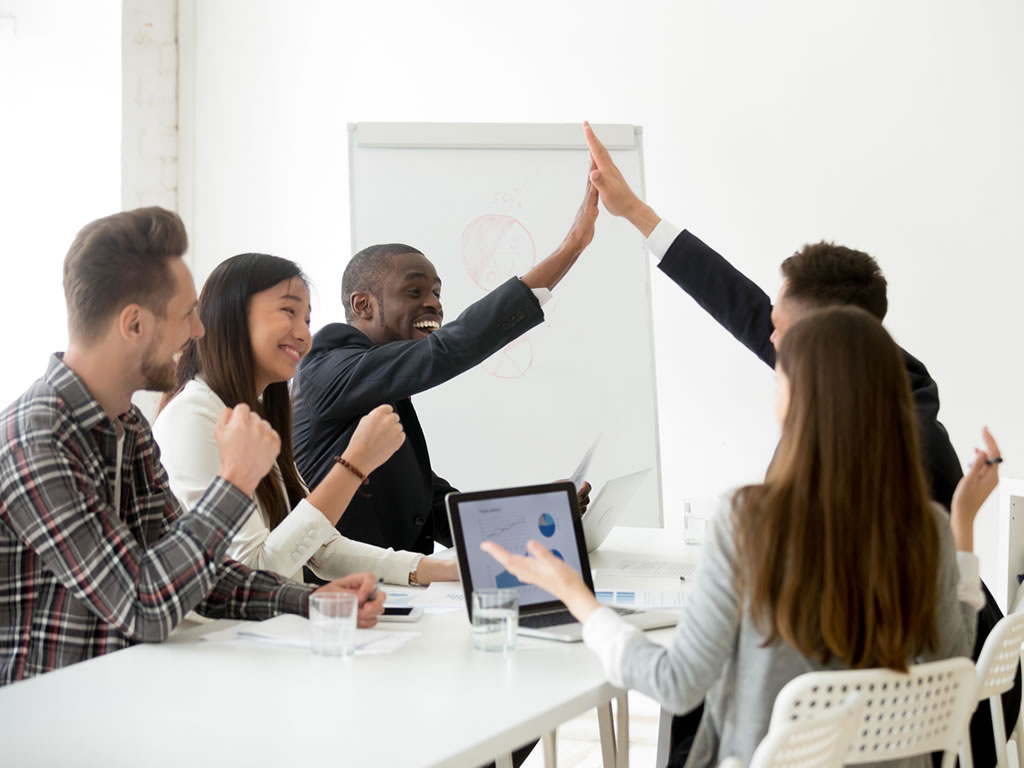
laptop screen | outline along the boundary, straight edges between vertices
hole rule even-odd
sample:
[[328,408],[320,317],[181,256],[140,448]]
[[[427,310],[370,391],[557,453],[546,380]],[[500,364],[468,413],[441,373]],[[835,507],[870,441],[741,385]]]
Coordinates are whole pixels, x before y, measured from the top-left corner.
[[[514,554],[526,554],[526,544],[531,538],[538,541],[583,576],[584,570],[581,555],[579,522],[574,519],[574,490],[571,484],[555,484],[481,493],[453,494],[449,499],[454,537],[459,545],[460,567],[464,569],[463,581],[466,588],[514,588],[519,590],[520,609],[557,601],[553,595],[537,587],[520,582],[494,559],[479,548],[483,541],[495,541]],[[583,580],[590,584],[589,571]]]

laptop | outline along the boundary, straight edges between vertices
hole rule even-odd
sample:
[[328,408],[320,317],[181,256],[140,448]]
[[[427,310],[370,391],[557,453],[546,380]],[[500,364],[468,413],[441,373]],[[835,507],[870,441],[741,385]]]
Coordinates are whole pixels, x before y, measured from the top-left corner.
[[583,531],[587,552],[593,552],[604,542],[611,530],[615,527],[650,470],[646,469],[610,480],[604,486],[583,515]]
[[[484,540],[496,541],[513,553],[525,554],[527,540],[536,538],[579,573],[588,588],[594,591],[590,564],[578,512],[576,489],[571,481],[467,493],[451,493],[446,498],[450,523],[469,617],[472,622],[472,602],[469,598],[474,588],[516,588],[519,593],[519,634],[573,643],[582,639],[582,628],[560,600],[538,587],[522,583],[479,547]],[[648,629],[675,626],[679,618],[677,613],[640,611],[611,607],[627,621],[642,629]]]

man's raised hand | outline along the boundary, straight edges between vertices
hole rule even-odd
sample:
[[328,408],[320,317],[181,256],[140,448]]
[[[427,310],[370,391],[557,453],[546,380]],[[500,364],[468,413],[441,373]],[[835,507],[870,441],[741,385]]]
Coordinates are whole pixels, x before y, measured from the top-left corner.
[[656,213],[636,196],[611,158],[610,154],[594,133],[588,122],[584,122],[584,132],[590,151],[593,167],[590,174],[590,181],[599,192],[601,201],[610,214],[626,218],[638,228],[645,237],[649,237],[660,220]]
[[280,438],[272,426],[243,403],[233,408],[225,408],[219,418],[214,431],[220,457],[220,476],[237,487],[245,494],[251,496],[259,482],[272,468],[280,451]]

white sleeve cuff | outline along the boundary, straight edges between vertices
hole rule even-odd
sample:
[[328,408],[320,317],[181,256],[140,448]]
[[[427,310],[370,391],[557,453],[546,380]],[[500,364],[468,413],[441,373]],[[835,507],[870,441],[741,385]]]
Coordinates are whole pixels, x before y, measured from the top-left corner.
[[532,292],[542,308],[549,300],[552,296],[551,290],[545,287],[531,289]]
[[396,551],[345,538],[332,528],[332,535],[309,561],[309,565],[315,574],[322,579],[331,580],[354,573],[363,572],[370,572],[384,579],[386,583],[402,586],[408,585],[410,573],[413,565],[423,555],[414,552]]
[[660,261],[664,256],[672,244],[679,235],[683,231],[663,218],[661,219],[651,234],[645,241],[645,245],[652,255]]
[[632,640],[640,635],[640,629],[624,621],[621,617],[608,607],[600,607],[591,614],[583,625],[583,641],[599,657],[608,680],[617,687],[625,687],[622,666],[622,660],[626,649]]
[[956,555],[960,577],[957,589],[957,596],[959,601],[967,604],[979,612],[984,606],[986,601],[980,586],[979,561],[974,553],[958,551]]

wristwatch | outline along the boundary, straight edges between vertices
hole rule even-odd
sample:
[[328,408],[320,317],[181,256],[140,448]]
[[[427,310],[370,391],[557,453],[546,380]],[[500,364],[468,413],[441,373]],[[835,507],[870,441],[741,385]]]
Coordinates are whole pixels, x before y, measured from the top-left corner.
[[411,561],[408,579],[409,585],[417,586],[421,585],[417,579],[416,575],[420,561],[423,559],[424,555],[420,554]]

